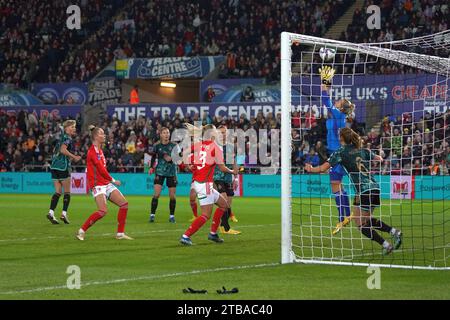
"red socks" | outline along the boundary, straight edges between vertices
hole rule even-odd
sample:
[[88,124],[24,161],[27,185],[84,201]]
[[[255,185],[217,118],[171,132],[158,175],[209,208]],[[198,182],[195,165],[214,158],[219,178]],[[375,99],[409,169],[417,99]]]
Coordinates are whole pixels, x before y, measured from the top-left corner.
[[[128,203],[124,203],[119,207],[118,218],[118,227],[117,232],[120,233],[124,233],[128,209]],[[82,226],[81,229],[86,232],[94,223],[102,218],[106,215],[106,211],[98,210],[89,217]]]
[[86,232],[95,222],[102,218],[106,215],[106,212],[101,210],[94,212],[85,222],[82,226],[81,229]]
[[123,204],[119,207],[118,218],[118,226],[117,233],[124,233],[125,226],[126,222],[128,207],[128,203],[126,202],[127,203]]
[[198,217],[197,206],[197,202],[195,199],[194,201],[190,201],[190,205],[194,216],[197,217]]
[[188,237],[190,237],[194,234],[207,222],[208,218],[206,215],[201,215],[201,216],[196,218],[192,223],[190,227],[188,228],[184,234],[185,235]]
[[222,216],[225,212],[226,211],[220,208],[217,208],[215,212],[213,217],[213,221],[211,225],[211,233],[217,233],[217,230],[221,223],[221,220]]

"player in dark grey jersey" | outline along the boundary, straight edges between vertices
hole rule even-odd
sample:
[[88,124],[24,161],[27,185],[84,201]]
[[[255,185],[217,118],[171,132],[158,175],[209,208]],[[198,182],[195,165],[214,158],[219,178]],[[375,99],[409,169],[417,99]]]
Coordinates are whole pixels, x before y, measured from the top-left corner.
[[[369,150],[362,148],[362,142],[360,136],[355,132],[349,128],[343,128],[340,132],[340,137],[341,147],[331,155],[327,162],[317,167],[313,167],[307,163],[305,170],[312,173],[320,173],[325,172],[331,167],[340,164],[346,171],[356,191],[353,206],[353,212],[351,218],[356,224],[363,235],[380,244],[383,248],[383,254],[386,255],[399,248],[402,241],[402,232],[371,216],[375,209],[380,206],[380,187],[370,172],[371,165],[372,161],[383,161],[382,157],[375,154]],[[388,233],[393,237],[394,244],[393,245],[381,237],[376,230]]]

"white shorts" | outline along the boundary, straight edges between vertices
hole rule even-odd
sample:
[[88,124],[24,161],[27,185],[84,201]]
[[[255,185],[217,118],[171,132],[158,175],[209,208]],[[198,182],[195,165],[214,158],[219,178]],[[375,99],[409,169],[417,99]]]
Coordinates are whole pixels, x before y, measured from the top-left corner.
[[197,195],[200,205],[201,206],[213,204],[217,202],[220,196],[219,192],[213,188],[213,184],[214,183],[210,182],[201,183],[194,181],[192,185]]
[[117,188],[116,186],[111,183],[110,183],[107,185],[99,186],[95,186],[91,191],[92,195],[94,198],[98,196],[99,195],[104,194],[108,200],[112,192],[116,190],[120,192]]

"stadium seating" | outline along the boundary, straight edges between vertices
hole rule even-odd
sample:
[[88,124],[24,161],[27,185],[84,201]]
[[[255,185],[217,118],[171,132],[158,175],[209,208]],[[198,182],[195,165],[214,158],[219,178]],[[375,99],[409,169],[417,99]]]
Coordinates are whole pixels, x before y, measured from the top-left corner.
[[68,6],[72,4],[70,0],[62,0],[57,2],[33,0],[20,2],[8,0],[0,0],[0,83],[6,83],[13,84],[18,87],[27,88],[33,82],[47,82],[79,80],[85,81],[96,74],[111,58],[108,54],[107,47],[94,53],[87,50],[81,50],[80,46],[83,41],[99,32],[104,24],[113,17],[118,10],[123,7],[124,0],[106,1],[102,0],[91,3],[81,1],[82,20],[83,26],[80,30],[70,30],[65,27],[67,17],[66,10]]
[[[19,87],[27,88],[32,82],[65,82],[75,80],[88,81],[114,58],[136,57],[215,55],[220,54],[226,56],[226,62],[220,71],[220,78],[264,77],[270,81],[279,81],[279,32],[286,31],[322,36],[353,2],[349,0],[305,1],[300,2],[290,1],[279,2],[275,5],[270,1],[162,1],[131,0],[97,1],[95,6],[82,1],[83,27],[80,31],[71,31],[64,27],[66,15],[65,11],[70,1],[66,0],[51,5],[46,1],[33,0],[21,3],[19,7],[14,1],[0,0],[0,83],[11,83]],[[449,6],[446,0],[428,1],[404,1],[379,0],[370,2],[381,6],[384,29],[361,32],[365,27],[364,12],[357,10],[349,27],[341,36],[341,40],[356,42],[381,42],[433,33],[448,29]],[[396,65],[378,65],[370,72],[381,73],[410,72],[409,67],[399,71]],[[135,27],[115,28],[115,21],[134,19]]]
[[[352,22],[348,27],[346,31],[341,34],[340,40],[359,43],[374,43],[387,42],[395,40],[413,38],[440,32],[446,30],[450,27],[448,18],[450,13],[448,1],[444,0],[429,1],[425,0],[414,1],[408,0],[402,1],[384,0],[366,1],[362,7],[365,8],[372,4],[379,5],[381,10],[381,24],[384,28],[370,30],[367,33],[366,19],[364,19],[365,12],[358,10],[355,11]],[[368,72],[376,74],[417,73],[419,70],[403,65],[384,61],[378,63],[373,67],[371,66]],[[447,57],[445,51],[439,52],[431,47],[427,49],[421,49],[420,53],[436,55]]]
[[[174,1],[160,0],[156,1],[134,0],[97,1],[95,5],[82,5],[83,27],[78,31],[71,31],[63,27],[67,15],[65,11],[70,1],[60,1],[57,5],[35,0],[23,2],[19,8],[14,1],[0,0],[0,83],[11,83],[19,87],[27,88],[32,82],[66,82],[74,80],[88,81],[114,58],[134,57],[223,55],[227,57],[225,66],[221,72],[220,77],[264,77],[270,80],[280,80],[279,35],[282,30],[321,36],[352,2],[351,0],[303,1],[299,2],[289,1],[275,3],[267,0],[230,1],[226,0],[204,1]],[[115,22],[133,18],[136,28],[127,27],[115,28]]]

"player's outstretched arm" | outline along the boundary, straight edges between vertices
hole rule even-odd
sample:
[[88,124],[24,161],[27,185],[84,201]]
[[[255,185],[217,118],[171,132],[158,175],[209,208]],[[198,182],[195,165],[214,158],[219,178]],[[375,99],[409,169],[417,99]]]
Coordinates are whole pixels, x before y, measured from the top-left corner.
[[217,164],[217,167],[218,165],[220,171],[224,173],[235,174],[235,170],[232,170],[227,167],[222,163],[221,164]]
[[321,78],[321,89],[324,102],[325,105],[329,111],[334,108],[333,104],[331,100],[331,91],[330,93],[332,77],[333,78],[334,77],[335,69],[334,69],[329,66],[323,66],[325,67],[319,69],[319,73]]
[[326,172],[331,166],[329,162],[326,162],[321,165],[313,168],[311,164],[305,164],[305,170],[310,173],[319,173]]
[[323,68],[319,68],[319,71],[321,79],[322,84],[326,86],[331,86],[331,82],[333,78],[335,73],[335,69],[329,66],[324,66]]

